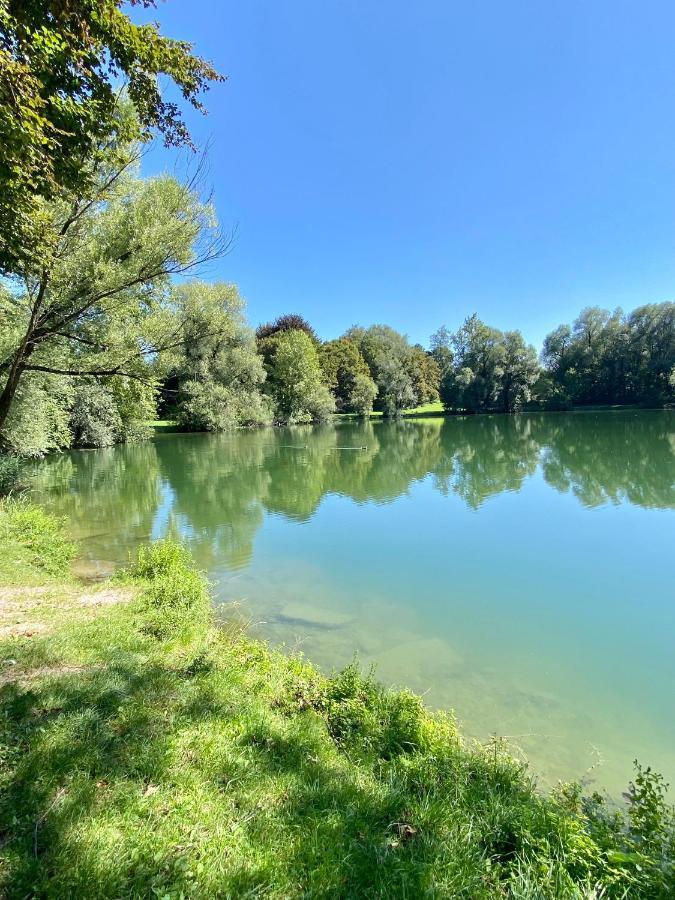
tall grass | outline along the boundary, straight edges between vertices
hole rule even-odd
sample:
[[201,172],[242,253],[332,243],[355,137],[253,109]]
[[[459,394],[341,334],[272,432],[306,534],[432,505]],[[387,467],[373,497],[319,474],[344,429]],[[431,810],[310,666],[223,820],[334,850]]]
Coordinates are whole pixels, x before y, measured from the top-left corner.
[[49,515],[38,507],[30,503],[26,496],[0,498],[0,546],[2,550],[0,557],[0,577],[7,581],[19,581],[47,575],[56,576],[68,576],[75,549],[74,545],[65,535],[62,520]]

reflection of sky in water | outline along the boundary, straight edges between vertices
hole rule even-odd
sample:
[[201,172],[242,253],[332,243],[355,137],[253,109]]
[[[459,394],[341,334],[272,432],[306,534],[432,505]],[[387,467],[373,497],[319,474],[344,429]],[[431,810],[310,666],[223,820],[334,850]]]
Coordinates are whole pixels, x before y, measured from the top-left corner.
[[[454,707],[468,734],[484,737],[494,732],[510,736],[546,778],[581,777],[591,767],[598,783],[619,791],[629,776],[633,756],[675,778],[675,718],[673,711],[675,599],[671,574],[675,499],[672,413],[635,413],[618,415],[499,417],[284,431],[270,429],[219,436],[168,436],[152,444],[66,457],[59,466],[42,466],[37,486],[46,503],[70,516],[85,557],[123,561],[135,543],[170,533],[184,536],[213,582],[217,603],[239,603],[239,613],[273,641],[299,648],[326,668],[345,665],[356,650],[365,663],[374,662],[382,679],[421,691],[433,705]],[[369,447],[361,453],[343,453],[334,448],[350,444]]]
[[161,481],[160,496],[158,506],[153,518],[150,533],[150,539],[154,541],[166,536],[168,532],[176,497],[174,492],[171,487],[166,481]]

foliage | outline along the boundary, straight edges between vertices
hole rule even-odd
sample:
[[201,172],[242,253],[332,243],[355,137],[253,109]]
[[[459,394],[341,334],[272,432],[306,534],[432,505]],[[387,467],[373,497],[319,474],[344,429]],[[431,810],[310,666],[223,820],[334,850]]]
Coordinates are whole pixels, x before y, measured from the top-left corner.
[[119,576],[123,581],[126,577],[142,583],[136,602],[144,631],[162,640],[180,637],[205,629],[210,620],[210,600],[206,579],[196,569],[190,553],[185,546],[171,540],[162,540],[140,548],[135,563]]
[[[63,381],[120,378],[151,384],[150,360],[176,345],[176,333],[181,323],[166,313],[166,293],[171,275],[182,273],[222,252],[224,245],[214,226],[210,207],[201,202],[193,186],[165,176],[141,180],[134,171],[134,148],[110,145],[100,160],[95,180],[86,185],[90,189],[71,203],[56,201],[49,206],[49,228],[54,238],[55,253],[38,275],[27,277],[13,285],[13,290],[0,293],[0,320],[7,325],[9,337],[2,341],[0,365],[0,432],[10,447],[25,444],[31,453],[70,443],[61,420],[30,440],[20,441],[14,436],[18,426],[9,420],[22,391],[41,389],[32,373],[59,376]],[[30,388],[21,387],[27,379]]]
[[534,387],[540,374],[536,352],[532,345],[527,345],[519,331],[508,331],[503,334],[502,342],[503,350],[503,371],[501,377],[499,400],[499,408],[506,412],[515,412],[531,399]]
[[415,369],[413,350],[405,336],[386,325],[374,325],[367,329],[356,327],[350,329],[344,336],[357,345],[370,370],[370,374],[378,389],[377,406],[389,417],[397,416],[403,410],[417,405],[419,397],[416,390]]
[[160,364],[168,374],[166,383],[171,385],[177,402],[175,413],[179,425],[190,430],[217,431],[240,425],[264,424],[270,421],[271,415],[261,391],[266,374],[262,361],[257,352],[253,334],[247,326],[243,315],[244,303],[234,285],[195,282],[174,289],[172,296],[173,314],[180,323],[180,342],[174,353]]
[[286,314],[280,316],[272,322],[259,325],[256,331],[256,337],[258,341],[262,341],[280,332],[297,330],[302,331],[310,337],[317,347],[320,341],[314,329],[307,320],[298,314]]
[[[570,784],[549,797],[537,791],[526,768],[512,759],[501,743],[464,746],[451,718],[425,710],[420,699],[405,692],[387,691],[355,665],[326,678],[299,656],[284,656],[232,629],[194,627],[209,606],[185,549],[166,541],[145,549],[124,579],[137,596],[129,603],[92,609],[78,602],[78,585],[50,594],[59,609],[45,632],[23,640],[0,638],[0,658],[13,657],[12,680],[3,690],[0,720],[2,755],[0,823],[3,833],[0,889],[7,897],[58,896],[412,896],[665,898],[673,894],[673,814],[658,776],[639,768],[622,810]],[[53,615],[35,593],[31,618]]]
[[151,432],[147,424],[156,414],[156,393],[154,385],[143,382],[137,379],[120,376],[114,376],[110,378],[104,378],[103,382],[112,395],[121,424],[118,441],[128,443],[148,438]]
[[[80,197],[92,175],[91,161],[98,160],[101,146],[114,134],[120,139],[147,139],[153,129],[160,131],[167,145],[190,144],[190,138],[176,103],[164,97],[157,76],[169,76],[187,102],[201,111],[200,95],[218,76],[210,64],[191,54],[191,44],[162,36],[156,24],[136,25],[122,12],[123,0],[0,0],[0,270],[5,274],[24,273],[41,265],[40,259],[53,242],[44,221],[43,201],[65,196]],[[137,118],[119,121],[120,79],[137,112]],[[154,0],[129,0],[133,4],[154,5]]]
[[260,341],[266,348],[268,376],[266,386],[275,406],[277,420],[288,424],[312,421],[325,421],[335,409],[335,403],[323,380],[323,375],[316,345],[304,330],[282,330]]
[[71,445],[70,416],[69,411],[74,395],[74,385],[71,379],[57,375],[35,371],[24,373],[19,384],[6,420],[0,432],[0,441],[9,451],[22,456],[40,456],[48,451],[66,448]]
[[416,344],[411,348],[410,359],[410,370],[418,405],[437,402],[439,398],[439,392],[441,372],[438,362],[432,354],[428,352],[420,345]]
[[111,392],[102,384],[93,381],[79,384],[76,389],[70,416],[70,422],[74,445],[82,447],[105,447],[116,443],[121,432],[122,423]]
[[[30,577],[33,572],[39,575],[61,576],[67,574],[75,551],[75,545],[66,537],[63,521],[48,514],[22,496],[0,499],[0,544],[2,548],[3,564],[0,568],[0,580],[12,582]],[[4,565],[12,565],[9,572]]]
[[602,403],[637,403],[657,406],[675,402],[675,302],[641,306],[625,316],[620,309],[613,312],[594,307],[584,309],[572,325],[561,325],[546,337],[542,353],[542,361],[548,373],[563,395],[575,404]]
[[367,365],[356,343],[346,338],[342,338],[324,343],[320,349],[321,368],[328,386],[333,394],[338,412],[353,412],[366,417],[372,410],[374,400],[377,394],[377,387],[372,379]]
[[[356,748],[374,759],[390,759],[400,754],[429,750],[428,730],[428,717],[420,698],[406,691],[395,692],[387,690],[375,680],[372,672],[364,674],[354,662],[341,672],[327,679],[316,703],[325,715],[329,732],[339,746]],[[459,739],[453,730],[450,737],[455,742]]]
[[453,358],[453,353],[451,348],[452,340],[452,335],[446,326],[442,326],[430,337],[430,352],[437,364],[439,369],[439,375],[441,379],[445,376],[452,366]]
[[513,412],[530,399],[531,390],[539,374],[536,355],[533,347],[526,345],[519,331],[504,333],[485,324],[474,314],[465,320],[461,328],[452,336],[453,354],[452,367],[447,369],[442,381],[440,394],[446,408],[471,412],[490,411]]
[[17,489],[20,485],[20,478],[21,462],[16,456],[0,453],[0,496],[6,495]]

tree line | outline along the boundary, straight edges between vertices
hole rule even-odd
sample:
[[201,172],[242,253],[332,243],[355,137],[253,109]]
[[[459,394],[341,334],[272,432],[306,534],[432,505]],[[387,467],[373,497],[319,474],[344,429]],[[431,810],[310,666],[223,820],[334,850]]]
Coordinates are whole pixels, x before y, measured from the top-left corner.
[[177,106],[162,99],[155,77],[169,76],[190,104],[201,108],[200,94],[220,76],[185,43],[163,37],[156,26],[136,26],[121,12],[119,0],[92,3],[76,0],[68,4],[0,3],[0,446],[6,451],[31,456],[70,446],[99,447],[142,437],[156,413],[174,418],[186,429],[216,431],[236,426],[323,421],[336,412],[368,416],[374,408],[389,417],[440,399],[448,412],[512,412],[527,408],[560,409],[587,403],[671,404],[675,399],[675,303],[646,305],[626,315],[594,308],[584,310],[572,325],[562,325],[546,338],[540,357],[517,330],[503,332],[470,315],[454,334],[442,326],[424,348],[386,324],[351,327],[335,340],[322,341],[301,315],[285,315],[253,331],[246,322],[243,301],[234,285],[200,280],[205,265],[228,252],[232,238],[219,229],[210,200],[202,195],[200,166],[183,180],[171,175],[143,178],[140,167],[145,145],[154,132],[169,145],[191,145]]

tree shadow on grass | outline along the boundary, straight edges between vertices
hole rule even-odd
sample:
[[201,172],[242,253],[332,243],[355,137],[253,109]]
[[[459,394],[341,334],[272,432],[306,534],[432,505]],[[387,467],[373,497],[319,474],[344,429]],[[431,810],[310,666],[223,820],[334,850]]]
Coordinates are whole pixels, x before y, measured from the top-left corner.
[[[396,846],[395,827],[407,814],[403,797],[394,785],[367,775],[331,753],[324,724],[311,710],[285,717],[249,696],[234,676],[228,688],[226,671],[215,686],[209,674],[194,674],[158,664],[116,664],[97,670],[51,678],[25,688],[9,683],[0,692],[5,772],[0,808],[0,836],[5,896],[150,896],[165,893],[188,896],[362,896],[407,890],[412,897],[424,892],[427,867],[437,854],[428,838],[418,865],[409,864],[413,846]],[[209,751],[199,741],[219,744],[223,763]],[[180,835],[193,833],[201,835],[186,842]]]

